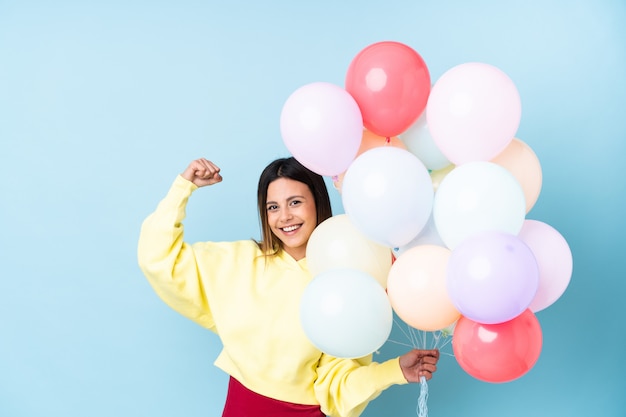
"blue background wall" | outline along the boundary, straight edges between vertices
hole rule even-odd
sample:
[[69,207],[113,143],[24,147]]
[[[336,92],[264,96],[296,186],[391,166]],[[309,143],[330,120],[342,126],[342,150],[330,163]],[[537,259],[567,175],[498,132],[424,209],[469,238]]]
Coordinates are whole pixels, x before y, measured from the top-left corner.
[[[258,173],[269,160],[287,153],[279,134],[279,116],[284,101],[297,87],[319,80],[342,85],[349,62],[365,45],[384,40],[396,40],[412,46],[427,61],[433,81],[454,65],[477,60],[498,66],[513,79],[522,97],[523,113],[518,137],[533,147],[543,167],[543,190],[529,217],[551,224],[565,236],[574,254],[574,273],[568,290],[555,304],[538,314],[544,335],[543,351],[535,367],[522,378],[507,384],[485,384],[464,373],[452,357],[444,356],[435,379],[430,382],[429,416],[626,416],[626,333],[622,318],[626,293],[624,243],[626,125],[626,3],[622,0],[498,0],[275,1],[68,1],[0,0],[0,416],[219,416],[226,390],[226,376],[211,364],[221,347],[217,337],[174,313],[155,297],[136,265],[136,243],[140,224],[191,159],[205,155],[223,167],[224,184],[196,194],[188,211],[188,239],[242,239],[259,236],[254,194]],[[419,386],[393,387],[372,403],[365,416],[415,415]],[[379,360],[401,353],[405,348],[390,342],[381,349]],[[343,211],[338,195],[331,189],[337,214]]]

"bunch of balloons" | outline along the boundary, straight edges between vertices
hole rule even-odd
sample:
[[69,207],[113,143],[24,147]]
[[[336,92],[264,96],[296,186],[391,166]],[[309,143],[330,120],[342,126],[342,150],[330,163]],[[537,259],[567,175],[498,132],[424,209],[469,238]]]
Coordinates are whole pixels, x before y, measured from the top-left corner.
[[297,160],[317,174],[333,177],[346,213],[328,219],[315,229],[307,247],[307,260],[314,277],[301,299],[301,319],[305,333],[320,350],[338,357],[357,358],[381,348],[391,333],[393,312],[414,329],[431,332],[452,328],[452,346],[457,363],[469,374],[482,381],[497,383],[511,381],[527,373],[535,364],[542,348],[542,332],[535,313],[553,304],[565,291],[572,275],[573,259],[568,243],[558,231],[544,222],[525,218],[539,197],[542,184],[542,171],[537,156],[527,144],[515,137],[521,118],[521,100],[516,86],[504,72],[490,64],[471,62],[452,67],[432,85],[427,65],[415,50],[399,42],[386,41],[370,45],[356,55],[348,68],[344,87],[322,82],[312,83],[299,88],[285,102],[279,124],[284,143]]

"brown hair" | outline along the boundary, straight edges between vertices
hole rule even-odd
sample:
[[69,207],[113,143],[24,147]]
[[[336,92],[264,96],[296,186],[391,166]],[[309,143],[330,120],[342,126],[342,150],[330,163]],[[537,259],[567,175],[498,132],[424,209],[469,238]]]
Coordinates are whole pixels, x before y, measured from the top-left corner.
[[261,242],[257,242],[261,250],[268,256],[277,254],[282,248],[282,243],[273,233],[268,222],[268,217],[266,208],[268,188],[270,183],[280,178],[286,178],[306,184],[313,195],[316,208],[317,225],[332,216],[332,209],[326,185],[322,176],[311,171],[305,167],[293,157],[281,158],[273,161],[264,169],[259,179],[257,193],[257,200],[262,236]]

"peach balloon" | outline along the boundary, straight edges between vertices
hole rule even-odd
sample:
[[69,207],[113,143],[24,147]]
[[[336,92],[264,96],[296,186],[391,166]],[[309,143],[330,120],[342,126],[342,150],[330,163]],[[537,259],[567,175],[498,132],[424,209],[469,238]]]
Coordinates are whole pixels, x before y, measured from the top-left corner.
[[[377,147],[388,146],[396,147],[407,150],[406,145],[396,136],[388,138],[377,135],[365,129],[364,128],[360,146],[357,152],[357,157],[366,151]],[[333,177],[333,185],[341,194],[343,179],[345,172]]]
[[420,245],[409,249],[400,255],[393,264],[389,272],[387,283],[387,291],[392,308],[405,323],[419,330],[434,331],[446,328],[460,318],[460,314],[453,304],[448,295],[446,281],[447,265],[451,252],[448,248],[435,245]]
[[524,193],[526,204],[526,214],[530,211],[538,199],[542,185],[542,170],[538,158],[532,149],[525,143],[519,139],[514,138],[506,148],[498,155],[490,161],[503,167],[513,174],[520,184]]

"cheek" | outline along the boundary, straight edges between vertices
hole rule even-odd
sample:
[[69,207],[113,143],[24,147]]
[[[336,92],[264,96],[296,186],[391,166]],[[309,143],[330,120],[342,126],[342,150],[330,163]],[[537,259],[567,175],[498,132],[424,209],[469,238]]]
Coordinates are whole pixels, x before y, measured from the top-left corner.
[[270,227],[273,228],[276,222],[276,214],[272,213],[268,213],[267,218],[267,222]]
[[317,223],[317,213],[315,209],[314,208],[310,211],[309,215],[312,220],[313,218],[313,221],[316,225]]

